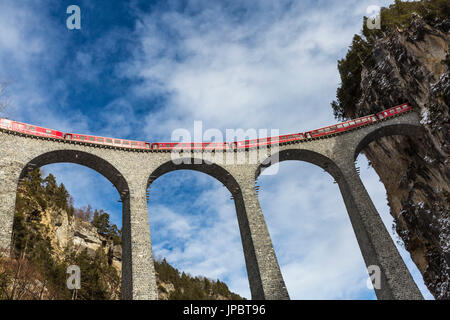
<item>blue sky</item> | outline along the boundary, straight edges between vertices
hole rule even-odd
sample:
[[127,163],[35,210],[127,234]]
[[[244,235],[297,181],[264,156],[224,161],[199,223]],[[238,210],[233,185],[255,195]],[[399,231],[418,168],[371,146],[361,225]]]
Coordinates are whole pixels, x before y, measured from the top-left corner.
[[[336,61],[344,56],[354,34],[360,31],[368,5],[387,6],[391,1],[173,1],[23,1],[3,0],[0,4],[0,79],[8,80],[12,107],[5,113],[10,118],[65,131],[152,141],[170,140],[172,132],[180,127],[192,130],[195,119],[202,121],[203,128],[232,129],[238,128],[277,129],[282,133],[298,132],[334,123],[330,105],[339,83]],[[261,204],[291,298],[300,299],[374,299],[374,293],[366,287],[366,271],[341,195],[328,174],[308,163],[288,162],[281,164],[278,174],[259,177]],[[212,178],[201,173],[179,171],[164,175],[152,184],[149,212],[154,253],[188,273],[222,279],[235,291],[250,298],[234,205],[227,190]],[[117,192],[106,179],[89,169],[70,164],[45,166],[45,172],[52,172],[71,192],[77,206],[91,205],[110,213],[114,222],[121,225],[121,206]],[[390,232],[392,225],[384,188],[364,157],[360,155],[361,177]],[[74,4],[81,8],[81,30],[68,30],[66,8]],[[408,254],[398,245],[423,294],[430,297]]]

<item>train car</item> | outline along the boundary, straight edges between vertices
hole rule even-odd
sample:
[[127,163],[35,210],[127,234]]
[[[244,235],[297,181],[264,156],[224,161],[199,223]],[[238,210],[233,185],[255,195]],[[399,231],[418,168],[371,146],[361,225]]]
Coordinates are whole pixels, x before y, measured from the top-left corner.
[[152,149],[157,150],[173,150],[177,151],[186,150],[192,151],[191,150],[219,150],[223,151],[230,147],[228,145],[226,142],[206,142],[202,143],[172,142],[166,142],[162,143],[152,143]]
[[407,112],[412,110],[412,107],[407,103],[400,105],[394,107],[380,112],[375,115],[380,119],[380,120],[394,116],[402,113]]
[[47,137],[61,139],[63,138],[63,132],[43,127],[27,124],[11,120],[2,118],[0,118],[0,127],[10,130],[27,134],[31,135]]
[[329,135],[338,133],[352,129],[358,127],[373,123],[378,119],[373,115],[368,116],[362,117],[337,124],[306,132],[305,135],[308,138],[315,138]]
[[246,149],[256,147],[263,147],[281,143],[285,143],[295,141],[303,140],[305,138],[303,133],[296,133],[294,134],[285,135],[279,136],[271,137],[256,139],[252,139],[234,142],[232,144],[233,148],[240,149]]
[[279,136],[279,143],[284,143],[291,142],[304,139],[304,135],[301,133],[295,133],[297,134],[292,134]]
[[121,147],[137,149],[145,149],[150,150],[151,146],[150,142],[139,141],[120,139],[103,137],[86,135],[79,134],[73,133],[67,133],[64,135],[64,139],[72,141],[84,142],[104,145],[117,147]]
[[237,141],[233,142],[233,147],[237,149],[246,149],[256,147],[258,146],[258,139],[251,139],[247,140]]
[[213,150],[224,151],[228,149],[229,147],[228,143],[224,142],[205,142],[207,143],[202,143],[202,149],[205,150]]
[[162,143],[158,142],[152,143],[151,148],[151,149],[156,150],[176,150],[174,149],[180,150],[182,149],[181,145],[179,142],[173,143],[175,142],[166,142]]

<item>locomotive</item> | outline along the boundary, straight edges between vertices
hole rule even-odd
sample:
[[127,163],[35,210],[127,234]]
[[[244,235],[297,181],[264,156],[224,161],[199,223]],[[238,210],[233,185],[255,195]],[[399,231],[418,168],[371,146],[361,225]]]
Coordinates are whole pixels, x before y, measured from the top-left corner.
[[7,119],[0,118],[0,128],[6,129],[24,134],[70,141],[125,148],[145,150],[173,150],[177,151],[185,150],[189,151],[206,150],[219,150],[219,151],[247,149],[258,147],[264,147],[277,144],[283,144],[298,141],[308,140],[325,137],[337,134],[380,121],[413,110],[409,103],[405,103],[378,113],[350,120],[333,125],[305,132],[291,134],[271,137],[230,142],[209,142],[199,143],[169,142],[156,142],[152,143],[148,142],[86,135],[74,133],[68,133],[64,134],[60,131],[23,123]]

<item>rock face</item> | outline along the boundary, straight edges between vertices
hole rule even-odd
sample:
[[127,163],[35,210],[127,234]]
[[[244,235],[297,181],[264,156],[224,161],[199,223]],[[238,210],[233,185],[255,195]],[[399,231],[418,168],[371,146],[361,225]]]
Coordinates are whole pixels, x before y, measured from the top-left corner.
[[437,21],[430,25],[417,15],[413,14],[411,22],[407,28],[394,30],[390,35],[376,40],[369,57],[371,64],[362,63],[360,78],[360,98],[354,107],[345,110],[344,117],[357,117],[373,113],[408,101],[421,115],[424,132],[422,137],[415,139],[402,136],[386,137],[370,144],[363,152],[369,160],[386,188],[391,214],[395,220],[395,228],[422,274],[427,286],[436,299],[450,299],[450,120],[449,112],[450,98],[450,65],[449,36],[450,19]]
[[96,228],[89,222],[76,217],[69,218],[65,211],[51,207],[42,212],[41,223],[45,226],[53,248],[55,251],[55,256],[62,256],[67,248],[74,248],[76,252],[80,252],[86,249],[89,256],[94,257],[96,252],[100,247],[108,256],[110,262],[117,270],[121,275],[122,263],[121,265],[122,253],[122,249],[121,245],[114,245],[112,241],[99,234]]

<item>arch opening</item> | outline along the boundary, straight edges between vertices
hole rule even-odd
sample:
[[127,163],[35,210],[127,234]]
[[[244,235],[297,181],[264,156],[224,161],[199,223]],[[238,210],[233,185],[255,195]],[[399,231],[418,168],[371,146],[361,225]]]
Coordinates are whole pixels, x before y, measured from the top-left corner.
[[[375,292],[366,286],[367,270],[339,188],[346,188],[337,184],[341,175],[339,168],[327,157],[308,150],[283,150],[273,158],[279,158],[277,174],[260,175],[264,168],[259,167],[256,174],[259,190],[258,194],[287,288],[292,299],[375,299]],[[271,170],[270,166],[264,170]]]
[[[408,214],[404,208],[404,204],[411,201],[410,197],[414,194],[407,182],[408,171],[412,170],[411,163],[415,162],[418,156],[411,148],[417,138],[421,140],[424,128],[418,125],[402,124],[388,126],[376,130],[365,137],[360,141],[355,150],[355,161],[361,180],[365,187],[398,251],[414,281],[425,299],[435,299],[424,283],[423,277],[418,266],[423,265],[425,260],[420,249],[411,253],[407,251],[404,240],[400,235],[409,233],[402,225],[411,218],[405,218]],[[400,156],[397,152],[406,153],[408,158]],[[369,161],[369,158],[375,160],[375,164]],[[391,191],[389,197],[387,190]]]
[[[127,183],[118,170],[105,160],[85,152],[65,150],[45,153],[29,161],[22,171],[18,183],[13,227],[12,250],[14,260],[13,267],[19,265],[28,271],[24,275],[29,278],[38,277],[43,288],[36,288],[39,292],[33,299],[121,299],[121,272],[122,266],[121,257],[121,216],[122,205],[115,202],[127,191]],[[66,287],[67,274],[65,269],[70,265],[77,265],[82,273],[80,288],[73,290]],[[110,197],[116,205],[103,207],[105,197]],[[96,197],[91,194],[93,185],[99,186]],[[93,207],[82,206],[81,202],[86,203],[94,199]],[[74,203],[72,195],[81,200]]]
[[357,143],[354,154],[354,160],[356,160],[361,151],[367,147],[372,142],[384,137],[395,136],[395,135],[415,137],[420,137],[423,133],[424,128],[419,125],[413,124],[392,124],[383,126],[371,132],[365,136]]
[[[183,272],[195,276],[205,276],[213,281],[219,280],[226,283],[230,291],[246,298],[250,298],[238,222],[234,213],[235,209],[229,190],[235,192],[237,184],[233,177],[225,169],[213,164],[209,165],[192,164],[188,165],[176,165],[169,162],[164,164],[154,171],[149,179],[149,216],[152,238],[152,246],[156,260],[155,265],[156,271],[167,269],[166,261]],[[180,295],[179,287],[170,292],[161,291],[161,285],[158,294],[165,299],[187,298],[194,299],[206,298],[195,296],[186,296],[193,293],[188,291]],[[227,298],[240,299],[238,295],[232,295]]]

